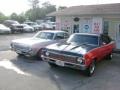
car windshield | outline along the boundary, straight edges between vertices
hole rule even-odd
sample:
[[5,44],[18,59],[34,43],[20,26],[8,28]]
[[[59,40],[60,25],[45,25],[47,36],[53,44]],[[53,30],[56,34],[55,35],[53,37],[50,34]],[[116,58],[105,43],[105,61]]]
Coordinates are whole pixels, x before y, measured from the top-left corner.
[[54,33],[48,32],[42,32],[38,33],[36,36],[35,34],[35,38],[48,39],[53,39],[54,35]]
[[98,45],[98,36],[84,35],[75,34],[73,35],[69,38],[67,42],[70,43],[83,44],[89,44],[94,45]]

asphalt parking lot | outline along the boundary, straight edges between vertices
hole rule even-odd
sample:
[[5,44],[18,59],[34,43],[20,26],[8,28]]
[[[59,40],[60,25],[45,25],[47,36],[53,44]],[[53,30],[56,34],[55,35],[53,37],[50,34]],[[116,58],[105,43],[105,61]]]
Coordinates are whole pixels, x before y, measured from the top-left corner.
[[52,68],[45,62],[42,61],[35,58],[20,57],[14,52],[10,50],[9,45],[11,40],[14,39],[28,37],[30,37],[34,35],[34,33],[28,33],[24,34],[19,34],[5,35],[1,35],[0,38],[0,81],[0,90],[120,90],[120,55],[118,54],[114,54],[114,56],[112,60],[111,61],[105,60],[97,64],[97,67],[95,73],[92,77],[86,77],[81,71],[68,68],[64,68],[60,67]]

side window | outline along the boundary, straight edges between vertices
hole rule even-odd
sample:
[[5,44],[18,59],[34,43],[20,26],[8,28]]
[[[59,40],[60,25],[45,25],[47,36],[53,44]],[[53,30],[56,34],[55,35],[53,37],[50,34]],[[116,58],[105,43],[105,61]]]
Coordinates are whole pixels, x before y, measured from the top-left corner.
[[56,40],[64,39],[64,33],[57,33],[55,37],[55,41]]
[[69,37],[68,33],[64,33],[64,39],[70,38]]

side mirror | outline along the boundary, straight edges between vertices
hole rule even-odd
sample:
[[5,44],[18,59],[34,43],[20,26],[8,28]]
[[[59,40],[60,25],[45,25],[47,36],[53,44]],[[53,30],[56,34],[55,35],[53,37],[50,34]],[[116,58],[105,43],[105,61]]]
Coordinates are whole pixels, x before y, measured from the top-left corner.
[[106,45],[106,43],[104,42],[102,42],[102,46]]

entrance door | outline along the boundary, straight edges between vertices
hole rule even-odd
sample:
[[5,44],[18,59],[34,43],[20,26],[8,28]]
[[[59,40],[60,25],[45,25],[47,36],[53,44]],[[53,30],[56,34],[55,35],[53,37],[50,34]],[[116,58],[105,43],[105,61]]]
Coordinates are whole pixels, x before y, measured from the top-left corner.
[[117,27],[116,36],[116,48],[119,49],[120,49],[120,22],[118,25],[117,23]]
[[79,33],[79,24],[75,24],[73,27],[73,33]]

